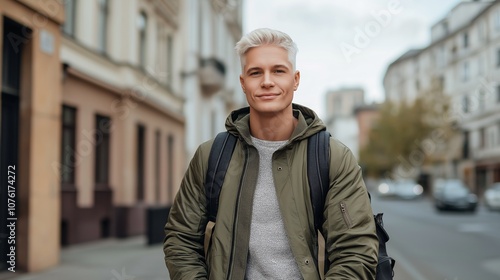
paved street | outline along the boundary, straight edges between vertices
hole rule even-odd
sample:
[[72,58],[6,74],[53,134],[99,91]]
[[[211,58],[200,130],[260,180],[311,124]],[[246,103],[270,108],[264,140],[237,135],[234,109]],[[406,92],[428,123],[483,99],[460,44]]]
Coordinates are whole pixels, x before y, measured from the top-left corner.
[[[481,205],[476,214],[450,212],[438,213],[428,198],[415,201],[381,200],[373,195],[372,204],[375,212],[383,212],[385,224],[391,238],[388,244],[389,253],[396,259],[395,279],[408,280],[500,280],[500,212],[490,212]],[[162,245],[148,246],[144,237],[135,237],[123,240],[112,239],[69,247],[62,250],[61,265],[39,273],[28,274],[16,273],[0,273],[0,279],[31,280],[139,280],[162,280],[169,279],[163,260]]]
[[375,212],[384,212],[384,218],[385,226],[391,238],[388,244],[389,253],[396,259],[396,279],[413,280],[500,280],[500,212],[490,212],[480,205],[476,214],[456,212],[437,212],[429,199],[423,199],[415,201],[381,200],[374,197],[372,204]]
[[135,237],[123,240],[119,240],[113,239],[80,245],[70,247],[62,250],[62,260],[60,265],[54,268],[39,273],[27,274],[17,274],[12,278],[6,278],[14,273],[2,274],[0,279],[31,280],[127,280],[162,280],[169,279],[165,265],[163,261],[163,253],[161,245],[147,246],[145,238],[141,237]]

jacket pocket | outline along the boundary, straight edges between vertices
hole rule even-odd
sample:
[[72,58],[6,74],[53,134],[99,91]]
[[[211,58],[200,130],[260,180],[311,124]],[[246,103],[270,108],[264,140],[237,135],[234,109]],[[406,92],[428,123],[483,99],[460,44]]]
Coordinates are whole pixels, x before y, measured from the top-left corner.
[[349,214],[347,206],[345,202],[343,201],[341,202],[340,203],[340,209],[345,223],[348,229],[352,228],[352,220]]

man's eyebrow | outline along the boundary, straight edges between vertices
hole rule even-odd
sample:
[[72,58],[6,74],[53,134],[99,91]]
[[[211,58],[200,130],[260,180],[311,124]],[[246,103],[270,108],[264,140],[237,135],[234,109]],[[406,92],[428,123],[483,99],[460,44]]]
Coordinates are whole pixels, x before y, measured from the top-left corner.
[[287,68],[288,70],[289,67],[287,65],[283,64],[276,64],[278,65],[274,65],[273,68]]
[[260,70],[262,69],[259,67],[253,67],[249,68],[246,72],[246,73],[250,73],[251,71]]
[[[271,68],[275,69],[276,68],[281,68],[290,69],[290,67],[289,67],[285,64],[275,64],[277,65],[273,65]],[[249,68],[246,72],[246,73],[250,73],[252,71],[260,70],[263,68],[259,67],[253,67]]]

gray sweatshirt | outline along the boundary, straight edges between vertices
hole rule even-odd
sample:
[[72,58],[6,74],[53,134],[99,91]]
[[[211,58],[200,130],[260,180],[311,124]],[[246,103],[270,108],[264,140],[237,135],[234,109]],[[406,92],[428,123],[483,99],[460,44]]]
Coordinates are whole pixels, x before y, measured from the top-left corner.
[[251,225],[248,262],[245,278],[249,280],[274,279],[302,279],[301,275],[291,250],[278,203],[272,172],[272,154],[288,141],[268,141],[262,140],[252,137],[252,140],[259,153],[259,169],[257,183],[253,201],[253,207]]

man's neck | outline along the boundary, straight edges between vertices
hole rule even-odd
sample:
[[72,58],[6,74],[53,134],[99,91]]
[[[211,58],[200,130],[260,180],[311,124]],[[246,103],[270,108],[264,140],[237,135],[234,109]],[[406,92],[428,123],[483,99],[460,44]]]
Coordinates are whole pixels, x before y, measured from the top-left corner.
[[271,141],[279,141],[288,140],[292,134],[297,124],[298,120],[294,117],[292,112],[286,114],[274,115],[276,114],[270,115],[254,114],[250,113],[250,131],[252,136],[259,139]]

